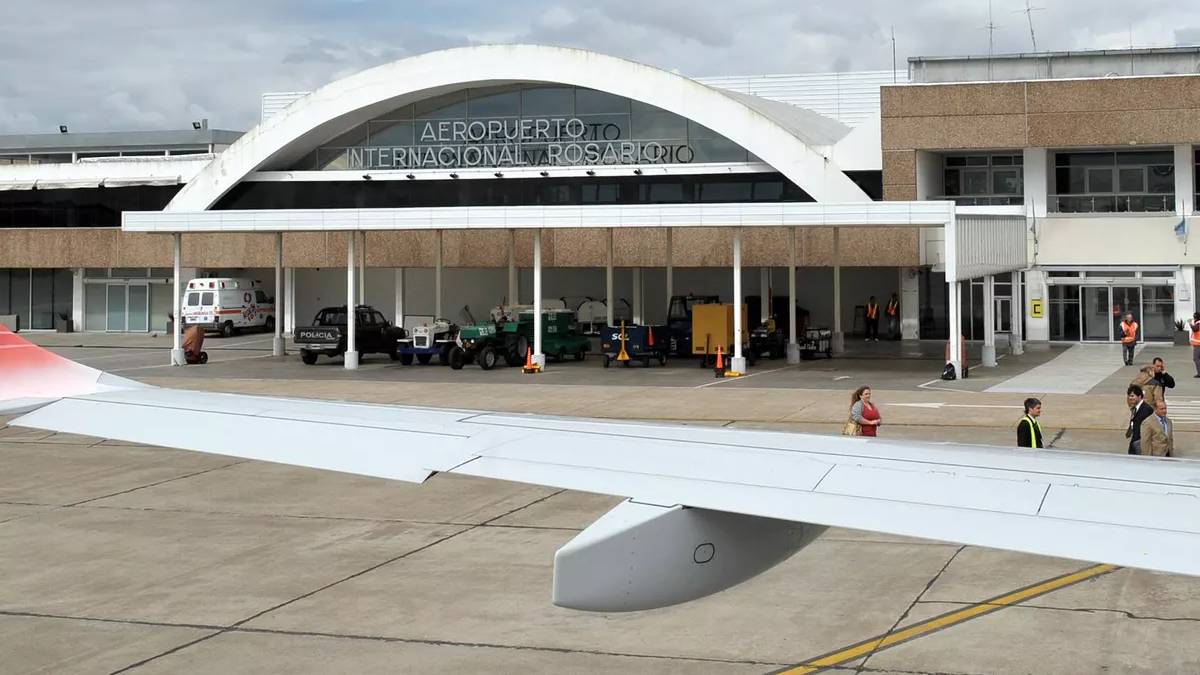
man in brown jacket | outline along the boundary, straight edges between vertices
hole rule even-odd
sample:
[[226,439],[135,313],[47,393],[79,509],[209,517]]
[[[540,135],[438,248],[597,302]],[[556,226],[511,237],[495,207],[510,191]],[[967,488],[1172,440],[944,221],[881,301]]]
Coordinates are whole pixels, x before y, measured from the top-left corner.
[[1137,376],[1131,381],[1131,385],[1137,385],[1142,389],[1144,397],[1145,403],[1153,408],[1158,400],[1162,398],[1161,394],[1162,390],[1155,378],[1155,372],[1152,366],[1147,365],[1140,369]]
[[1160,398],[1155,403],[1155,414],[1147,418],[1142,422],[1141,433],[1141,454],[1148,455],[1169,457],[1173,455],[1173,424],[1167,416],[1167,409],[1166,402]]

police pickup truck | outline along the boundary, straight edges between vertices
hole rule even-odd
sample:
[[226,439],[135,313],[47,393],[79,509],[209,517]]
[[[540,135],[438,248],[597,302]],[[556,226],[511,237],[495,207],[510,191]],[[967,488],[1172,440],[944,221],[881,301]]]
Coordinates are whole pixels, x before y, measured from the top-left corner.
[[[310,365],[315,364],[319,355],[333,357],[344,356],[347,348],[347,333],[346,306],[322,308],[317,314],[311,326],[296,328],[294,332],[294,342],[299,350],[303,363]],[[397,340],[405,336],[405,330],[393,325],[378,311],[369,306],[360,305],[355,308],[356,324],[356,349],[360,354],[375,353],[386,353],[394,360],[398,360]]]

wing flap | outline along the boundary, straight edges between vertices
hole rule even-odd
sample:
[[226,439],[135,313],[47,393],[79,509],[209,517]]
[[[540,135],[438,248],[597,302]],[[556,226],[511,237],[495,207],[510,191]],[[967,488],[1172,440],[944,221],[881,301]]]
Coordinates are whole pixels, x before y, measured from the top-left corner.
[[[1200,536],[1187,532],[1106,522],[1108,509],[1099,509],[1083,520],[1039,516],[848,495],[839,495],[669,477],[656,477],[584,467],[552,465],[483,456],[451,471],[455,473],[519,482],[527,482],[580,491],[613,494],[612,485],[623,485],[640,501],[663,506],[683,505],[742,514],[1011,550],[1026,553],[1121,565],[1191,575],[1200,575]],[[1194,519],[1200,516],[1200,511],[1193,507],[1187,514]]]

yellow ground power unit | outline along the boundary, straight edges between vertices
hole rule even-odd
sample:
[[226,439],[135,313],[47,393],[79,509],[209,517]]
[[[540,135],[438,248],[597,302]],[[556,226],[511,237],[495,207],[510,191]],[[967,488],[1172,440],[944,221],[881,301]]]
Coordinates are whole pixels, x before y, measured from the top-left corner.
[[[702,356],[706,359],[715,355],[719,344],[727,357],[733,352],[734,328],[734,306],[730,304],[707,304],[693,306],[692,339],[692,354]],[[749,335],[746,305],[743,305],[741,318],[743,347],[748,341]]]

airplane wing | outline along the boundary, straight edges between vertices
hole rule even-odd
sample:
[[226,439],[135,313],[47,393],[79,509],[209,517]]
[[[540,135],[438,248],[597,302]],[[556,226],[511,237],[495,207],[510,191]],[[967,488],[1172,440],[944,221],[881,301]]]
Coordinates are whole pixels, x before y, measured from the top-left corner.
[[165,389],[116,378],[66,360],[0,329],[0,411],[35,408],[9,424],[413,482],[446,472],[628,497],[556,553],[553,602],[566,607],[602,611],[646,610],[699,598],[747,580],[800,550],[829,525],[1200,576],[1200,463],[1187,460],[741,430],[306,400]]

